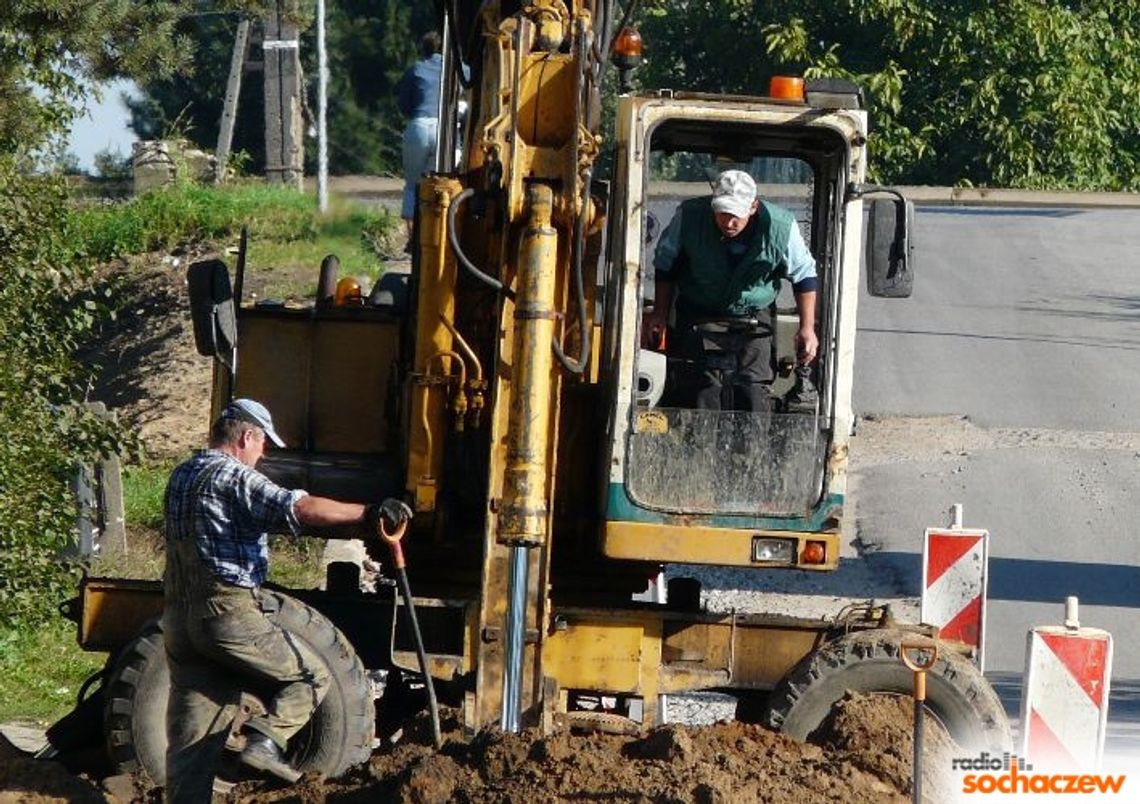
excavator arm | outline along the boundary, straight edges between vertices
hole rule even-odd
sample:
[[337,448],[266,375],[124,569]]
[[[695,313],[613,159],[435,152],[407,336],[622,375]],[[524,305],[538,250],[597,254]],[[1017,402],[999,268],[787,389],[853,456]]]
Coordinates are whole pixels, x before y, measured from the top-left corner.
[[[445,44],[445,77],[441,91],[441,131],[455,132],[459,95],[467,96],[469,107],[461,164],[449,171],[452,145],[441,135],[437,172],[420,182],[418,201],[417,301],[407,462],[407,490],[419,515],[443,529],[458,516],[483,524],[475,690],[468,725],[481,726],[497,718],[508,731],[520,728],[520,711],[530,707],[542,691],[535,643],[547,617],[553,511],[558,490],[559,436],[567,385],[596,380],[594,300],[595,282],[586,276],[586,255],[604,225],[604,205],[590,190],[600,147],[601,76],[612,44],[618,6],[609,0],[532,0],[528,2],[444,2],[441,8]],[[475,449],[486,450],[479,507],[448,508],[448,443],[457,441],[456,428],[473,426],[486,432]],[[465,387],[454,388],[457,369]]]

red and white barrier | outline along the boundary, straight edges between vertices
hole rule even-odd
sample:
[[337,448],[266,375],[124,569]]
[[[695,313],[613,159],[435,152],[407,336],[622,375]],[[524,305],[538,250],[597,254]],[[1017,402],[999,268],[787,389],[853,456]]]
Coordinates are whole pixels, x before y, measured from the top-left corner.
[[922,590],[920,616],[923,623],[939,626],[939,639],[964,643],[974,648],[976,661],[980,669],[984,669],[985,603],[988,572],[988,530],[953,528],[928,528],[924,533]]
[[1094,769],[1102,759],[1107,721],[1113,647],[1111,634],[1100,629],[1080,628],[1076,616],[1076,598],[1070,598],[1066,607],[1066,626],[1046,626],[1034,628],[1028,633],[1026,667],[1022,697],[1022,753],[1029,761],[1042,767]]

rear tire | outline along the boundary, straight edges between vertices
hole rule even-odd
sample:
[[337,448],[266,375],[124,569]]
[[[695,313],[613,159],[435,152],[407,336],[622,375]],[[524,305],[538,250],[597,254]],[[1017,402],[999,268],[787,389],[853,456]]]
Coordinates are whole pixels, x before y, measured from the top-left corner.
[[[909,697],[913,696],[914,674],[901,662],[899,645],[908,634],[892,630],[875,630],[851,634],[835,640],[801,661],[771,694],[764,720],[768,726],[803,741],[820,726],[835,704],[849,691],[863,693],[886,693]],[[999,753],[1011,749],[1012,741],[1009,724],[1000,700],[975,666],[961,655],[944,650],[927,674],[926,710],[932,714],[962,748],[971,751],[987,750]]]
[[[323,659],[330,672],[330,689],[307,725],[290,741],[288,758],[298,770],[318,772],[331,777],[341,775],[351,767],[366,761],[371,753],[375,724],[372,688],[361,661],[344,635],[324,616],[312,608],[286,595],[274,593],[280,603],[279,610],[269,615],[274,622],[312,648]],[[107,684],[104,729],[108,751],[116,773],[144,772],[156,785],[164,784],[167,740],[165,722],[170,679],[160,620],[152,621],[115,659]],[[256,694],[265,694],[262,690],[250,690]]]

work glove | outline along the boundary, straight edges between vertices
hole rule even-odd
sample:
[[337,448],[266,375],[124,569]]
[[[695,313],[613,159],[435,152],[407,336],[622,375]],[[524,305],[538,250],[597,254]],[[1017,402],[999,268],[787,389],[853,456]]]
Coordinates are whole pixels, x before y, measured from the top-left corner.
[[411,520],[413,516],[413,512],[407,504],[397,498],[389,498],[380,503],[368,505],[365,511],[365,521],[371,531],[377,535],[381,535],[380,525],[382,518],[386,530],[390,533]]

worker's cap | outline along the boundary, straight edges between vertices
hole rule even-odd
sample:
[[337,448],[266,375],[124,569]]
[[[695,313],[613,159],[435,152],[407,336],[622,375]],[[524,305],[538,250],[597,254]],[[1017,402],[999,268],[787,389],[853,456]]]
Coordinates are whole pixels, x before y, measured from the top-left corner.
[[727,170],[720,174],[714,186],[714,191],[711,203],[714,213],[727,213],[736,217],[749,217],[752,212],[752,205],[756,198],[757,192],[756,183],[748,173],[740,170]]
[[254,400],[242,398],[231,401],[222,411],[219,418],[246,422],[261,428],[276,447],[284,447],[285,443],[275,431],[271,415],[265,406]]

